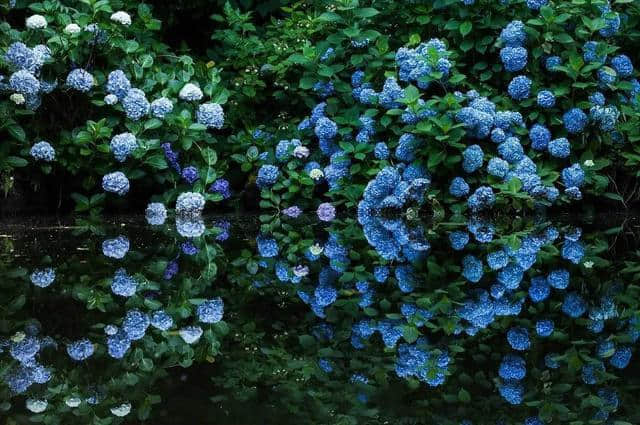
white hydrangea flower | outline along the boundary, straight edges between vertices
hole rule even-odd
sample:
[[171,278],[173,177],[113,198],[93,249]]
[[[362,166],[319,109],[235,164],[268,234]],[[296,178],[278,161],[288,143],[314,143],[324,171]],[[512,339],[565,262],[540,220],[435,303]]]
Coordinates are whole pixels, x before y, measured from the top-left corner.
[[131,410],[131,404],[129,403],[122,403],[121,405],[114,407],[113,406],[110,410],[112,414],[119,417],[123,417],[129,414]]
[[294,148],[293,154],[296,158],[303,159],[308,157],[310,153],[310,151],[308,147],[304,146],[298,146]]
[[322,254],[322,253],[324,249],[322,246],[316,243],[309,248],[311,254],[315,255],[316,256]]
[[81,30],[80,26],[74,23],[70,23],[63,29],[64,33],[69,34],[76,34],[80,32]]
[[81,403],[81,399],[80,399],[76,397],[70,397],[65,400],[65,403],[68,407],[73,408],[78,407]]
[[46,400],[29,399],[26,401],[26,405],[27,409],[34,413],[41,413],[47,409],[48,403]]
[[588,167],[593,167],[595,165],[593,160],[585,160],[584,163],[585,166]]
[[47,22],[45,17],[41,15],[36,14],[31,16],[26,19],[26,27],[30,29],[43,29],[47,27]]
[[324,177],[324,175],[323,170],[315,168],[317,169],[313,169],[309,172],[309,176],[314,180],[318,180]]
[[117,103],[118,101],[118,97],[113,94],[109,94],[104,97],[104,102],[108,105],[113,105]]
[[590,269],[594,266],[594,262],[592,261],[588,261],[584,262],[584,267],[588,269]]
[[180,99],[188,101],[198,101],[203,98],[203,93],[199,87],[192,83],[188,83],[180,90],[179,95]]
[[10,100],[14,102],[17,105],[21,105],[25,103],[25,99],[23,95],[19,93],[15,93],[10,96]]
[[127,26],[131,25],[132,22],[129,14],[123,11],[120,11],[113,13],[110,18],[113,21],[121,24]]

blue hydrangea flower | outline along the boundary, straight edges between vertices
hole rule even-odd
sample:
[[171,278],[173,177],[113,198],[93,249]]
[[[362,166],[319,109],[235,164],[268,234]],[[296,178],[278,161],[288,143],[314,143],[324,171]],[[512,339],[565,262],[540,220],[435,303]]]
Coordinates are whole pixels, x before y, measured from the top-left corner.
[[193,344],[197,342],[200,338],[202,336],[203,332],[202,328],[198,326],[189,326],[179,330],[179,334],[182,339],[188,344]]
[[131,88],[131,84],[129,80],[126,76],[122,70],[116,70],[109,73],[107,80],[106,89],[107,92],[116,96],[120,100],[124,99]]
[[20,340],[11,342],[9,349],[9,353],[12,358],[16,360],[25,365],[27,365],[33,360],[40,350],[41,348],[40,342],[38,338],[31,336],[26,336]]
[[[548,4],[548,0],[526,0],[526,4],[529,9],[534,10],[540,10],[540,8]],[[524,424],[527,425],[532,425],[530,424]]]
[[212,128],[219,129],[224,125],[224,113],[222,108],[220,104],[214,103],[206,103],[200,105],[197,112],[197,122],[204,125],[208,128]]
[[601,83],[601,87],[608,85],[614,84],[617,78],[617,75],[615,71],[611,69],[607,68],[600,68],[597,72],[597,76],[600,83]]
[[548,128],[543,125],[539,124],[534,124],[531,128],[529,132],[529,137],[531,141],[531,147],[535,150],[543,151],[547,149],[548,144],[551,140],[551,133]]
[[472,212],[476,212],[487,209],[491,208],[495,202],[495,195],[490,187],[486,186],[481,186],[468,198],[467,203]]
[[562,311],[568,316],[573,318],[577,318],[583,315],[586,311],[587,307],[586,303],[583,298],[579,296],[576,292],[569,292],[565,297],[562,306]]
[[122,359],[129,349],[131,345],[131,340],[125,331],[121,330],[115,334],[107,337],[107,348],[108,354],[112,357],[116,359]]
[[170,142],[166,142],[161,145],[164,152],[165,157],[170,166],[177,172],[181,174],[181,166],[179,163],[179,153],[173,151]]
[[500,128],[494,128],[491,132],[491,141],[497,144],[499,144],[505,141],[507,137],[505,131]]
[[472,173],[477,170],[481,168],[483,163],[484,153],[479,145],[473,145],[466,148],[462,153],[463,157],[463,164],[462,164],[464,171],[468,173]]
[[491,175],[501,178],[504,178],[507,174],[509,170],[509,164],[502,159],[498,158],[492,158],[489,162],[487,168],[487,172]]
[[582,110],[577,108],[573,108],[565,113],[563,116],[563,122],[565,127],[568,132],[573,134],[582,132],[586,126],[588,122],[588,117]]
[[557,158],[567,158],[570,154],[570,144],[567,138],[562,137],[549,141],[547,149],[550,155]]
[[451,246],[454,250],[462,250],[466,246],[469,241],[469,234],[464,231],[454,231],[449,234],[449,239]]
[[536,331],[537,335],[542,337],[546,337],[550,336],[553,332],[554,328],[554,322],[551,320],[540,320],[536,322]]
[[410,162],[414,161],[415,157],[415,151],[418,146],[420,142],[413,134],[408,133],[404,133],[399,139],[398,145],[395,150],[395,155],[398,160],[406,162]]
[[574,264],[578,264],[583,257],[585,253],[585,249],[580,241],[575,241],[567,240],[563,243],[561,252],[562,258],[566,259],[570,261]]
[[156,118],[163,119],[169,114],[173,111],[173,103],[169,99],[165,97],[161,97],[151,102],[150,107],[150,115]]
[[128,238],[121,235],[116,238],[103,241],[102,246],[102,251],[104,256],[111,258],[117,259],[121,259],[125,256],[129,249],[130,245]]
[[222,298],[214,298],[216,299],[207,300],[198,306],[196,311],[199,321],[203,323],[216,323],[222,320],[224,308],[224,304]]
[[260,234],[256,239],[258,251],[261,257],[269,258],[278,256],[278,247],[277,243],[275,239],[266,237]]
[[71,343],[67,345],[67,352],[69,356],[74,360],[78,361],[82,361],[87,359],[93,355],[94,351],[94,346],[89,340],[85,338]]
[[162,331],[166,331],[172,327],[174,323],[172,317],[162,310],[159,310],[154,312],[151,316],[150,323],[153,327]]
[[36,270],[30,275],[30,279],[32,283],[36,286],[43,288],[47,287],[53,283],[55,279],[56,275],[54,269],[50,268]]
[[501,49],[500,53],[500,57],[506,71],[511,72],[516,72],[521,70],[525,68],[527,64],[528,53],[525,47],[510,47],[508,46]]
[[375,145],[374,152],[375,159],[382,160],[388,159],[390,153],[387,144],[383,142],[380,142]]
[[519,141],[517,137],[509,137],[505,142],[501,143],[498,147],[498,152],[501,157],[506,161],[511,164],[519,162],[524,158],[524,151],[523,147]]
[[187,166],[182,169],[181,174],[182,179],[186,181],[188,185],[192,185],[200,178],[198,169],[194,166]]
[[607,58],[606,54],[598,55],[597,50],[599,50],[599,46],[598,42],[594,41],[587,41],[583,46],[583,57],[586,63],[594,62],[605,63]]
[[600,7],[602,12],[601,16],[604,20],[606,25],[605,27],[599,30],[599,34],[603,37],[611,37],[617,33],[621,25],[621,21],[620,14],[612,11],[608,4]]
[[585,364],[582,368],[582,372],[581,376],[584,383],[588,385],[594,385],[598,383],[600,375],[605,372],[605,368],[602,362],[590,364]]
[[126,132],[117,135],[112,138],[110,143],[110,147],[111,151],[114,155],[117,161],[124,162],[131,153],[137,148],[137,144],[136,137],[132,133]]
[[561,174],[563,183],[565,186],[570,187],[574,186],[577,187],[581,187],[584,182],[585,174],[580,165],[576,163],[569,167],[563,169]]
[[36,77],[33,74],[26,70],[20,70],[15,72],[10,76],[9,81],[9,85],[12,90],[18,93],[20,93],[26,96],[36,96],[40,89],[40,83]]
[[263,188],[269,186],[271,186],[275,184],[280,174],[279,168],[273,165],[265,164],[260,167],[256,181],[259,188]]
[[94,82],[94,77],[88,72],[83,69],[78,68],[71,71],[67,76],[66,80],[66,84],[71,88],[78,91],[87,93],[86,92],[90,91],[93,86]]
[[507,380],[498,387],[500,393],[503,398],[510,404],[514,405],[518,405],[522,403],[524,395],[524,388],[522,384],[517,381]]
[[611,366],[617,369],[623,369],[627,367],[629,363],[632,356],[632,351],[630,347],[625,346],[623,347],[618,347],[613,354],[609,360]]
[[50,162],[55,160],[55,151],[53,147],[49,143],[45,141],[41,141],[36,143],[32,146],[30,150],[30,154],[34,159],[43,161]]
[[504,268],[508,264],[509,258],[507,254],[504,250],[499,250],[489,253],[487,256],[487,262],[489,266],[492,270],[498,270]]
[[199,216],[204,208],[205,204],[205,199],[200,193],[192,192],[184,192],[179,195],[177,199],[176,204],[175,210],[177,215],[191,217]]
[[630,77],[632,74],[634,69],[630,58],[623,54],[622,55],[618,55],[611,59],[611,66],[616,72],[620,77],[625,78]]
[[330,140],[334,138],[337,134],[338,130],[337,124],[328,118],[322,117],[318,119],[315,125],[314,130],[315,135],[320,139],[325,140]]
[[528,77],[520,75],[512,79],[508,86],[508,93],[511,98],[517,101],[523,100],[527,99],[530,95],[530,93],[532,82]]
[[387,109],[397,108],[401,107],[402,104],[397,101],[404,96],[404,91],[399,85],[396,79],[392,77],[385,79],[382,92],[379,95],[379,101],[380,105]]
[[546,278],[542,277],[535,277],[531,279],[531,284],[529,288],[529,296],[534,303],[537,303],[545,300],[550,294],[550,287]]
[[145,211],[145,217],[148,223],[152,225],[162,225],[166,220],[167,216],[167,212],[165,206],[161,203],[156,202],[152,203],[149,203]]
[[335,90],[334,86],[332,81],[324,82],[319,81],[315,83],[313,87],[313,91],[318,94],[321,98],[325,99],[333,94]]
[[527,329],[520,327],[511,327],[507,333],[507,339],[511,347],[515,350],[521,351],[528,350],[531,345]]
[[537,104],[546,110],[555,106],[556,100],[555,96],[552,91],[546,90],[541,90],[537,95]]
[[147,314],[143,313],[137,309],[133,309],[128,311],[125,315],[122,325],[122,329],[130,340],[138,340],[143,338],[150,323],[150,320]]
[[166,280],[170,280],[178,274],[179,270],[179,266],[176,260],[175,259],[173,260],[168,262],[163,273],[163,279]]
[[508,46],[516,47],[523,46],[526,40],[526,34],[524,30],[525,26],[522,22],[518,20],[514,20],[507,25],[501,32],[499,39]]
[[320,220],[326,222],[330,222],[335,218],[336,212],[335,208],[332,204],[328,203],[321,203],[318,207],[317,211],[317,215]]
[[472,255],[468,255],[463,258],[462,271],[462,275],[468,280],[474,283],[479,282],[483,275],[483,266],[482,261]]
[[122,100],[122,105],[128,118],[134,121],[137,121],[149,113],[150,105],[145,94],[141,89],[133,88],[128,91],[126,95]]
[[557,70],[557,67],[562,65],[562,59],[558,56],[550,56],[545,59],[544,65],[546,70],[552,72]]
[[102,181],[102,187],[105,191],[117,194],[121,196],[125,195],[129,190],[130,186],[129,181],[125,174],[119,171],[104,175]]
[[216,193],[221,195],[223,199],[227,199],[231,197],[231,190],[229,181],[225,179],[219,178],[208,188],[209,192]]
[[512,354],[508,354],[503,357],[499,369],[499,375],[502,379],[507,380],[514,380],[518,381],[523,379],[526,375],[526,364],[524,359],[520,356]]
[[111,289],[114,294],[125,297],[130,297],[134,295],[137,289],[138,283],[132,276],[128,275],[124,268],[121,268],[116,271],[112,280]]
[[34,51],[21,42],[13,42],[8,48],[4,57],[5,61],[17,70],[26,70],[32,73],[36,73],[39,69],[36,57]]
[[469,194],[470,188],[466,181],[461,177],[455,177],[452,181],[449,188],[449,193],[453,196],[460,198],[464,197]]
[[390,273],[389,267],[385,266],[376,266],[374,269],[374,277],[376,281],[380,283],[384,283],[387,279],[389,277],[389,273]]

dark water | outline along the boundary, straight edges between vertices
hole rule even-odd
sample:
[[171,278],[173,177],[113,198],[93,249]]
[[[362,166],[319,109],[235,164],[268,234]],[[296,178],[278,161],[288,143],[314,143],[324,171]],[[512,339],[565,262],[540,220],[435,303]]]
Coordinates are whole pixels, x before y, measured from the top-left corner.
[[383,248],[370,245],[355,220],[339,219],[328,225],[303,217],[208,217],[153,226],[138,217],[15,221],[0,224],[0,415],[5,423],[112,423],[197,424],[358,423],[519,424],[537,417],[547,423],[637,425],[640,378],[637,344],[640,335],[638,234],[640,219],[633,215],[475,219],[451,218],[438,222],[410,221],[406,240],[394,239],[401,252],[393,261],[384,259]]

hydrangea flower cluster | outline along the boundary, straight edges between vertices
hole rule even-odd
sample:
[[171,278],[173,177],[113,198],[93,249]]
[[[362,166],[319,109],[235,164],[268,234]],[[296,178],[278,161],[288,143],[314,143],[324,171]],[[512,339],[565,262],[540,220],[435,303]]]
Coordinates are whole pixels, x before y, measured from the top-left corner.
[[358,221],[363,227],[364,234],[368,241],[384,259],[413,259],[421,252],[426,251],[430,247],[420,229],[410,229],[403,217],[410,205],[419,206],[424,200],[424,195],[430,184],[430,180],[426,172],[418,167],[409,166],[401,173],[398,168],[386,167],[379,172],[374,180],[370,181],[358,206]]

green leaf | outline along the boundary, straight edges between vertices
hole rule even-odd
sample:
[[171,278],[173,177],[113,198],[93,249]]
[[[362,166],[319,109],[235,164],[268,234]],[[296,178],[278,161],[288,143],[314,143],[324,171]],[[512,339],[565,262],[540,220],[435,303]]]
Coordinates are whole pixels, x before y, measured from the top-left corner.
[[459,30],[460,33],[463,37],[470,33],[472,29],[472,24],[470,21],[466,21],[460,25]]
[[458,393],[458,400],[462,402],[467,403],[471,401],[471,398],[469,392],[463,388],[461,388]]
[[14,156],[10,156],[5,159],[5,163],[10,166],[15,168],[19,167],[23,167],[27,165],[28,165],[28,161],[26,159]]
[[377,9],[373,8],[360,8],[354,10],[354,15],[361,18],[369,18],[377,15],[380,13]]
[[405,340],[409,343],[413,343],[417,340],[420,335],[420,334],[416,328],[412,326],[403,326],[403,336]]

